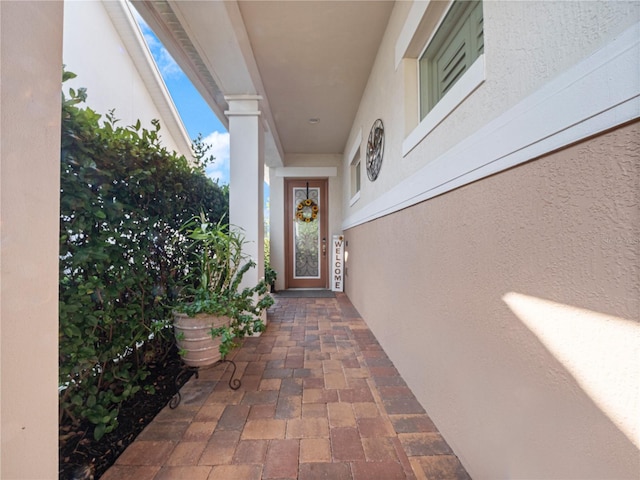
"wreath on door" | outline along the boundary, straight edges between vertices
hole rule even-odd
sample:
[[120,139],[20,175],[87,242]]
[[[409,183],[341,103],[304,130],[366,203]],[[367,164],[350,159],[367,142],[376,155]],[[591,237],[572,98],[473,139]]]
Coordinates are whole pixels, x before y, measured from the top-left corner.
[[318,212],[319,210],[317,205],[311,198],[307,198],[300,201],[297,206],[296,218],[301,221],[308,223],[313,221],[317,219]]

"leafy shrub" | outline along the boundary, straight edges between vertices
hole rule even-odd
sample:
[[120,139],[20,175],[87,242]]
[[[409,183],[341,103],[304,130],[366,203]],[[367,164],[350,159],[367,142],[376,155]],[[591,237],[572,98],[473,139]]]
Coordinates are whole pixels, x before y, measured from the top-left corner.
[[[196,158],[192,162],[162,147],[159,134],[160,124],[154,119],[152,130],[142,129],[139,121],[133,126],[119,127],[112,111],[103,118],[91,109],[79,106],[86,100],[86,91],[69,89],[69,97],[62,95],[59,319],[59,346],[60,422],[77,424],[86,418],[95,425],[94,436],[97,440],[117,426],[118,404],[141,389],[141,382],[148,374],[148,365],[168,351],[170,341],[165,334],[166,319],[170,318],[171,302],[181,278],[187,274],[191,255],[182,245],[180,227],[200,211],[216,221],[225,217],[228,211],[228,190],[221,188],[203,173],[207,163],[206,150],[199,137],[195,143]],[[63,80],[75,77],[71,72],[65,72]]]

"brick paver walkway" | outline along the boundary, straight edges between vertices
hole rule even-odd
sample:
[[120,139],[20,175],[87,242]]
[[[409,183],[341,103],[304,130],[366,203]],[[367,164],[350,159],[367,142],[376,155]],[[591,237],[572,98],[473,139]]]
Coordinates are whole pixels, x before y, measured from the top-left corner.
[[166,407],[138,437],[103,476],[102,480],[155,480],[178,479],[194,480],[325,479],[330,480],[469,479],[466,472],[345,295],[339,293],[336,298],[276,298],[276,304],[270,309],[268,328],[259,338],[250,338],[233,354],[243,384],[238,391],[231,390],[227,383],[229,373],[223,365],[201,370],[199,380],[194,377],[182,388],[183,401],[174,411]]

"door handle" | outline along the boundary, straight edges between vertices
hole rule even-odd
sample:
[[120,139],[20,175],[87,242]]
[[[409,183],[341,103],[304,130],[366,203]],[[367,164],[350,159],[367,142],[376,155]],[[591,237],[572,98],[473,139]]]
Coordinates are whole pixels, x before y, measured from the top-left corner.
[[326,256],[326,238],[323,238],[322,241],[322,252],[323,256]]

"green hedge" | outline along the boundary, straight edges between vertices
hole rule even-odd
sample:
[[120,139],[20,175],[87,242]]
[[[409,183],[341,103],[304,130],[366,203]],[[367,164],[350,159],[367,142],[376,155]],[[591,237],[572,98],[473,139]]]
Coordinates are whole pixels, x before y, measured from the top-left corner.
[[[60,252],[59,317],[60,321],[59,344],[60,422],[78,424],[86,418],[95,425],[94,436],[98,439],[117,426],[118,405],[139,390],[150,365],[167,352],[171,342],[165,326],[170,315],[171,301],[181,280],[187,272],[190,258],[181,241],[180,227],[200,211],[215,221],[226,217],[228,210],[228,188],[221,188],[204,174],[206,150],[198,138],[195,145],[196,157],[192,162],[160,146],[159,122],[153,121],[154,130],[141,129],[140,123],[126,127],[117,126],[112,111],[103,118],[90,109],[80,107],[86,99],[86,90],[71,91],[62,97]],[[66,71],[64,80],[76,75]]]

